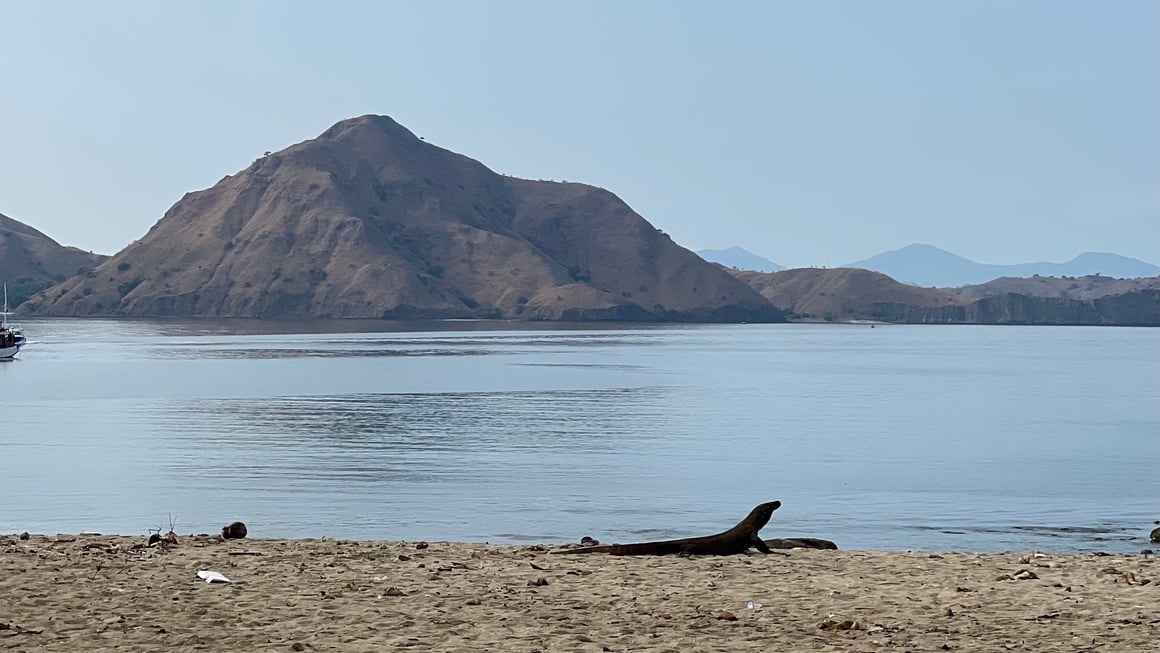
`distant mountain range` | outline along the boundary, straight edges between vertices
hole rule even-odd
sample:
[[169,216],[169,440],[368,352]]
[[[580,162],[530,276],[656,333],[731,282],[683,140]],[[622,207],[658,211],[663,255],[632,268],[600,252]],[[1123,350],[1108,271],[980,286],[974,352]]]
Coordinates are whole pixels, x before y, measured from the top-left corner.
[[[1000,265],[979,263],[933,246],[924,244],[912,244],[905,247],[841,266],[880,272],[898,281],[918,286],[950,288],[983,283],[1000,278],[1063,277],[1078,277],[1096,275],[1127,279],[1160,276],[1160,266],[1112,253],[1085,252],[1064,263],[1041,262]],[[705,260],[743,271],[776,272],[787,268],[739,247],[733,247],[726,249],[706,249],[696,251]]]
[[784,270],[785,267],[758,255],[752,253],[740,247],[735,246],[727,249],[703,249],[696,252],[699,256],[708,261],[718,263],[730,268],[763,272],[774,272]]
[[1160,275],[1160,267],[1140,260],[1109,253],[1086,252],[1065,263],[1042,262],[1001,265],[979,263],[930,245],[912,244],[901,249],[887,252],[844,266],[881,272],[899,281],[925,287],[955,287],[982,283],[1003,277],[1032,277],[1036,275],[1058,277],[1077,277],[1096,275],[1118,278],[1140,278]]

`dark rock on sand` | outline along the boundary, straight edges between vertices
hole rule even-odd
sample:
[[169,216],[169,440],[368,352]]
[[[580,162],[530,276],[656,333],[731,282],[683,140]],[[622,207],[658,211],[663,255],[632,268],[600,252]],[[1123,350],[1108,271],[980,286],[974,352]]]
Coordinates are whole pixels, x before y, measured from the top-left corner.
[[778,538],[774,539],[768,539],[764,541],[771,549],[780,549],[803,548],[818,549],[837,550],[838,548],[834,542],[827,540],[815,538]]

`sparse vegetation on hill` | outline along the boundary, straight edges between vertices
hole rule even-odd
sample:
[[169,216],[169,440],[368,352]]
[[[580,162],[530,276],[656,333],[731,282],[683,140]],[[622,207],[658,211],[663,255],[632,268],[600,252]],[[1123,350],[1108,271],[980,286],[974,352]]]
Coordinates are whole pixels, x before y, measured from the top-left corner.
[[1073,300],[1092,300],[1139,291],[1160,289],[1160,277],[1120,279],[1099,275],[1093,275],[1078,277],[1046,277],[1037,275],[1028,278],[1003,277],[982,284],[949,289],[952,294],[969,299],[979,299],[1011,293],[1037,297],[1054,297]]

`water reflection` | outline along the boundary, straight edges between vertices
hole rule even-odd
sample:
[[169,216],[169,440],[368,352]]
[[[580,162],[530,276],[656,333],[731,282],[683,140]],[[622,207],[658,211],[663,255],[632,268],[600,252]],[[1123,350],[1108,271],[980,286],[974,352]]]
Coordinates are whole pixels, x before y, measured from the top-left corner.
[[164,339],[159,345],[145,350],[147,357],[162,359],[252,359],[387,357],[410,356],[480,356],[574,350],[578,348],[638,348],[658,343],[656,336],[633,332],[584,334],[566,332],[557,334],[500,333],[493,336],[483,336],[473,333],[416,336],[410,333],[394,337],[384,337],[380,334],[369,334],[365,336],[327,337],[303,334],[291,339],[271,336],[256,337],[224,336],[191,340]]
[[250,360],[304,358],[368,358],[385,357],[484,356],[500,353],[495,350],[471,350],[459,348],[436,349],[432,348],[392,349],[335,349],[313,348],[290,349],[286,348],[245,348],[231,349],[227,348],[199,346],[195,348],[164,347],[147,350],[147,355],[152,358],[175,359],[192,359]]
[[[526,450],[623,451],[636,443],[655,439],[660,436],[632,418],[647,413],[636,408],[662,398],[664,387],[580,390],[407,394],[371,394],[315,397],[286,397],[198,401],[165,413],[194,438],[212,438],[216,446],[261,441],[269,447],[296,446],[304,441],[313,447],[337,443],[347,446],[363,445],[383,450],[416,450],[466,453],[475,450],[504,451]],[[608,411],[609,403],[621,406],[622,410]]]
[[274,487],[296,486],[308,481],[335,483],[367,483],[384,488],[399,483],[429,484],[503,478],[586,456],[614,455],[627,457],[650,449],[659,437],[649,405],[663,400],[663,387],[592,390],[406,394],[360,394],[336,396],[214,400],[182,403],[178,408],[162,407],[153,418],[179,445],[189,455],[170,455],[165,464],[180,476],[212,466],[223,466]]

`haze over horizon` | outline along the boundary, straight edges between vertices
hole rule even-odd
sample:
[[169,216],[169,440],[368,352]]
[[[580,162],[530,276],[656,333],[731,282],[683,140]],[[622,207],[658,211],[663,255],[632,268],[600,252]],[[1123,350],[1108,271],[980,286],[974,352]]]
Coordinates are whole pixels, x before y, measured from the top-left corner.
[[579,181],[607,188],[688,249],[742,247],[787,266],[836,266],[915,243],[929,243],[984,264],[1067,260],[1084,251],[1111,252],[1160,263],[1160,35],[1160,5],[1141,1],[1099,5],[1071,2],[888,4],[734,2],[716,11],[657,2],[544,5],[532,2],[436,2],[415,6],[348,1],[314,5],[255,1],[189,5],[59,2],[6,4],[0,56],[5,101],[0,106],[4,153],[0,160],[0,211],[64,243],[110,255],[144,234],[184,193],[208,187],[262,155],[316,136],[341,119],[368,113],[388,115],[432,143],[478,160],[498,172],[526,178]]

